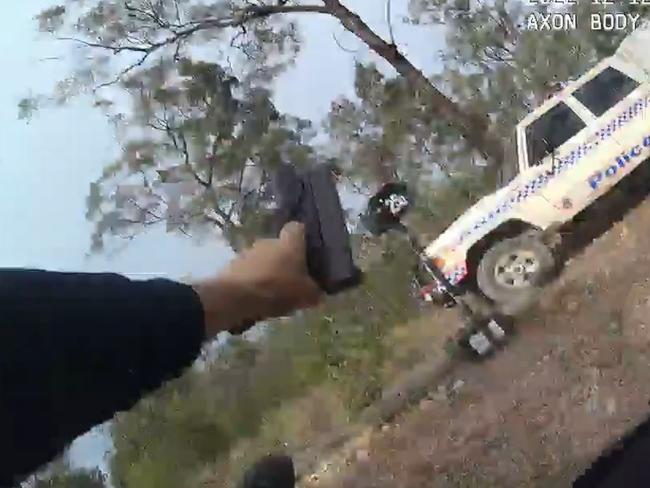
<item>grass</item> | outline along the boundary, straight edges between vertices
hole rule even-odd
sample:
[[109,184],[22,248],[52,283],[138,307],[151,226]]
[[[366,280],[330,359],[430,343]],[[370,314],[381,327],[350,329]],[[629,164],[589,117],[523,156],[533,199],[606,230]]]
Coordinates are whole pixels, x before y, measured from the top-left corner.
[[[335,433],[344,431],[358,420],[359,409],[352,409],[346,399],[348,384],[331,379],[318,386],[311,388],[304,395],[286,402],[264,416],[261,428],[256,436],[242,439],[231,448],[229,453],[203,469],[194,485],[209,488],[226,488],[235,487],[244,470],[258,458],[270,452],[300,453],[315,447],[317,451],[320,443]],[[445,312],[445,316],[433,309],[430,313],[397,326],[386,334],[383,340],[390,350],[377,374],[382,385],[389,385],[417,364],[444,354],[444,346],[450,332],[446,321],[453,318],[453,313]],[[363,383],[363,378],[359,378],[358,384]]]

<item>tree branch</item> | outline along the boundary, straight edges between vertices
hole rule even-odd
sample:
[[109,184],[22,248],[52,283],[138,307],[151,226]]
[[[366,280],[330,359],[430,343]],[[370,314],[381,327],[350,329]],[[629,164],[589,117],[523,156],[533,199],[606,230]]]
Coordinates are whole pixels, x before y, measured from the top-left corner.
[[[136,198],[130,198],[129,201],[131,203],[139,210],[145,214],[150,216],[154,218],[156,220],[154,221],[149,221],[149,223],[157,222],[163,220],[163,217],[157,214],[151,210],[147,208],[141,206],[135,199]],[[147,224],[146,216],[145,218],[142,222],[143,224]]]
[[194,178],[199,184],[205,188],[210,188],[211,184],[207,181],[203,180],[194,169],[191,164],[190,159],[187,141],[182,131],[178,131],[182,147],[181,147],[184,157],[184,163],[186,167],[190,172]]
[[384,40],[371,29],[358,15],[351,11],[338,0],[322,0],[324,5],[287,5],[282,2],[276,5],[251,5],[220,17],[208,17],[200,20],[189,22],[177,30],[173,30],[173,34],[157,42],[152,42],[142,45],[110,45],[94,42],[89,42],[73,38],[61,38],[79,42],[87,46],[111,50],[115,54],[127,51],[149,54],[163,47],[188,38],[199,31],[211,29],[238,28],[252,21],[280,14],[317,13],[335,16],[346,30],[354,34],[372,50],[393,66],[395,70],[407,80],[417,95],[424,95],[430,102],[431,111],[447,121],[465,137],[472,147],[480,151],[489,159],[497,163],[502,161],[504,152],[503,146],[499,139],[493,136],[488,129],[488,116],[468,111],[452,101],[432,84],[429,79],[402,54],[395,45]]
[[219,229],[223,230],[225,226],[225,223],[217,219],[205,214],[203,214],[203,218],[208,221],[213,223],[219,227]]
[[[155,24],[163,28],[170,28],[170,24],[156,14],[154,8],[149,1],[149,6],[152,8],[148,11],[134,6],[127,1],[126,0],[124,4],[126,10],[131,13],[129,15],[137,20],[144,21],[150,20]],[[140,18],[138,14],[142,16]]]
[[111,80],[100,84],[95,87],[95,91],[105,87],[111,86],[121,81],[121,79],[135,69],[143,65],[152,53],[153,52],[146,52],[137,62],[133,63],[126,68],[122,70]]
[[339,20],[345,29],[356,35],[360,39],[372,50],[393,66],[395,70],[407,80],[415,91],[424,95],[429,99],[432,112],[442,117],[459,130],[472,146],[480,151],[489,159],[497,163],[503,159],[503,147],[499,140],[494,138],[488,130],[488,122],[487,117],[462,110],[459,105],[453,102],[435,87],[431,83],[424,74],[413,65],[395,46],[390,44],[374,32],[358,15],[351,11],[338,0],[322,0],[333,16]]
[[237,192],[240,197],[233,201],[227,213],[229,220],[232,216],[232,215],[237,203],[241,200],[241,201],[245,201],[248,196],[256,190],[252,190],[243,195],[242,194],[242,187],[244,178],[244,174],[246,169],[246,165],[244,165],[241,170],[239,176],[237,186]]
[[222,230],[226,227],[230,227],[235,225],[230,217],[227,212],[222,209],[219,204],[216,192],[214,187],[206,188],[206,192],[212,204],[211,210],[215,212],[223,221],[221,225]]
[[[448,179],[452,179],[452,173],[448,165],[443,163],[437,158],[434,163],[439,169]],[[434,155],[428,145],[427,141],[423,141],[422,146],[426,154],[433,157]]]
[[172,35],[160,41],[147,43],[143,45],[115,45],[86,41],[81,39],[68,37],[58,37],[57,40],[73,41],[88,47],[106,49],[118,54],[127,51],[145,53],[151,53],[165,46],[189,37],[199,31],[216,28],[240,27],[253,20],[264,18],[278,14],[312,13],[331,14],[329,8],[323,6],[305,5],[271,5],[261,6],[251,5],[228,16],[218,17],[210,17],[197,21],[193,21],[181,26],[180,30],[174,30]]
[[57,40],[65,41],[69,41],[81,44],[87,47],[99,48],[112,51],[115,55],[125,51],[147,53],[150,48],[146,47],[127,45],[129,46],[123,46],[109,45],[101,43],[91,42],[83,40],[78,38],[70,37],[57,37]]
[[245,24],[251,20],[263,18],[278,14],[313,13],[317,13],[331,15],[332,13],[328,6],[312,5],[265,5],[261,6],[255,5],[250,6],[240,10],[229,17],[219,18],[207,18],[197,22],[201,24],[210,24],[214,27],[238,27]]

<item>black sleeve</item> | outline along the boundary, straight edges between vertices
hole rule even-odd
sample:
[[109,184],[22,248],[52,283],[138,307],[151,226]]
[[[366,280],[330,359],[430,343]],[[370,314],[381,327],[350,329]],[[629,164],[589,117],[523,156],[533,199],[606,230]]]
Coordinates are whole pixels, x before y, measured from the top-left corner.
[[647,417],[643,422],[625,434],[621,440],[609,446],[580,477],[576,479],[573,485],[576,488],[646,488],[650,486],[650,468],[648,464],[650,457],[650,417]]
[[167,280],[132,281],[120,275],[60,273],[31,270],[0,270],[0,487],[10,486],[53,458],[77,436],[112,417],[117,411],[129,409],[145,394],[181,373],[198,355],[204,335],[203,308],[192,287]]

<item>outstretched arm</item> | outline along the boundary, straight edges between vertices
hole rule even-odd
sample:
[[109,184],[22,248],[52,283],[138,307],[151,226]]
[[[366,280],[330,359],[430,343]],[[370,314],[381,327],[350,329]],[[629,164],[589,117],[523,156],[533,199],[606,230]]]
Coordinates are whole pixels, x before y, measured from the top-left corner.
[[0,453],[0,487],[9,486],[56,456],[69,442],[95,425],[110,419],[117,411],[129,409],[144,395],[182,372],[196,357],[204,340],[224,330],[241,330],[242,326],[263,318],[279,316],[316,303],[321,293],[307,274],[304,255],[304,236],[302,226],[289,223],[279,239],[261,241],[240,256],[217,278],[190,286],[162,279],[135,281],[113,274],[58,273],[34,270],[0,270]]
[[0,486],[13,486],[12,474],[23,476],[54,457],[73,439],[93,426],[111,418],[115,412],[130,408],[143,394],[180,373],[198,354],[204,335],[203,311],[198,297],[191,287],[165,280],[133,281],[119,275],[59,273],[33,270],[2,270],[0,274],[0,430],[1,471]]

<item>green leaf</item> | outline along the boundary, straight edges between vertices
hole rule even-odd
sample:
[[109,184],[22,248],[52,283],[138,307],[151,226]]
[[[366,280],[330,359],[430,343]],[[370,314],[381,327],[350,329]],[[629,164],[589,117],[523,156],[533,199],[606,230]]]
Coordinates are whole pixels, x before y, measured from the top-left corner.
[[34,114],[38,111],[41,101],[38,97],[27,97],[20,100],[18,104],[19,113],[18,114],[18,120],[25,120],[30,121]]
[[89,193],[86,199],[86,219],[92,219],[96,216],[100,209],[101,204],[103,201],[103,197],[101,193],[101,188],[98,182],[91,182],[89,189]]
[[38,22],[38,27],[41,32],[48,32],[52,33],[57,31],[63,26],[66,9],[65,5],[57,5],[44,10],[38,14],[35,18]]

